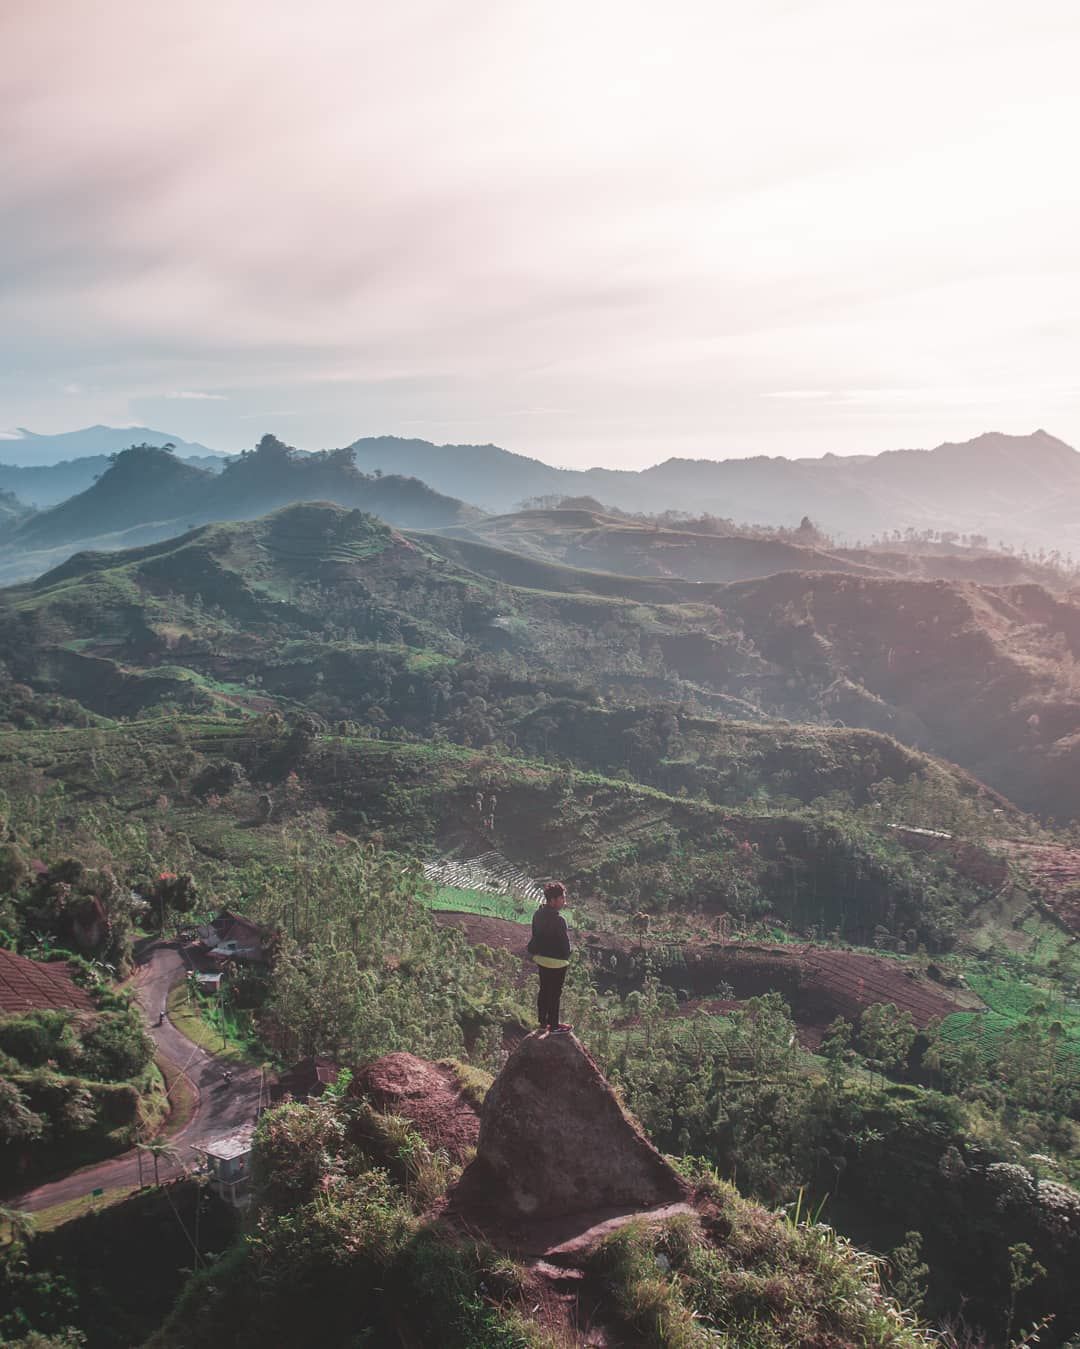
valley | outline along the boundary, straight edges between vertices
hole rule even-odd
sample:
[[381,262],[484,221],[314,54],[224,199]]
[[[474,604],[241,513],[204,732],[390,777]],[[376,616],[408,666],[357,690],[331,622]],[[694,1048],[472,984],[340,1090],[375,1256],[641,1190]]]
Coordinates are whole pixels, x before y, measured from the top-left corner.
[[[0,925],[22,955],[87,963],[107,1000],[139,949],[185,952],[215,914],[241,915],[268,953],[250,966],[229,950],[210,995],[180,981],[167,1001],[203,1053],[223,1046],[246,1082],[348,1071],[323,1104],[286,1104],[255,1131],[252,1192],[266,1221],[316,1223],[306,1192],[276,1193],[272,1169],[313,1166],[307,1129],[352,1139],[335,1165],[349,1194],[392,1183],[376,1203],[444,1265],[458,1248],[442,1220],[470,1157],[444,1158],[439,1140],[451,1106],[425,1062],[481,1106],[490,1083],[533,1044],[528,924],[547,880],[566,883],[574,958],[566,989],[577,1036],[655,1145],[685,1168],[696,1158],[765,1207],[821,1202],[845,1237],[895,1258],[913,1231],[928,1262],[922,1293],[930,1317],[1001,1323],[1001,1274],[1020,1240],[1047,1273],[1020,1305],[1031,1319],[1052,1311],[1061,1346],[1080,1324],[1070,1270],[1078,1248],[1080,1021],[1075,655],[1080,614],[1061,568],[1000,554],[836,548],[812,530],[712,535],[566,506],[488,518],[406,479],[356,477],[356,505],[306,500],[162,532],[139,546],[73,552],[54,568],[0,591]],[[527,1343],[635,1342],[599,1267],[545,1254],[519,1263],[501,1311],[466,1290],[447,1314],[464,1349],[507,1316]],[[203,470],[135,449],[73,505],[29,516],[16,540],[68,538],[74,516],[138,530],[130,473],[174,497],[206,491]],[[12,1057],[9,1131],[30,1111],[63,1151],[65,1118],[33,1075],[54,1069]],[[416,1091],[387,1124],[348,1075],[414,1055]],[[345,461],[314,466],[267,447],[215,476],[323,473],[353,482]],[[670,1314],[692,1317],[716,1292],[684,1271]],[[196,1332],[160,1303],[146,1326],[179,1347]],[[687,1221],[708,1223],[719,1193],[697,1171]],[[254,1255],[242,1236],[215,1269],[224,1289]],[[164,1155],[169,1124],[165,1116],[130,1136]],[[771,1317],[779,1346],[788,1332],[754,1295],[746,1315]],[[383,492],[401,504],[402,518],[371,513]],[[137,1196],[107,1209],[118,1232]],[[357,1197],[348,1222],[367,1222],[375,1210]],[[541,1341],[524,1308],[545,1305]],[[460,1291],[493,1275],[459,1269]],[[598,1299],[588,1317],[577,1280]],[[804,1277],[790,1296],[818,1297]],[[95,1327],[90,1349],[116,1343]]]

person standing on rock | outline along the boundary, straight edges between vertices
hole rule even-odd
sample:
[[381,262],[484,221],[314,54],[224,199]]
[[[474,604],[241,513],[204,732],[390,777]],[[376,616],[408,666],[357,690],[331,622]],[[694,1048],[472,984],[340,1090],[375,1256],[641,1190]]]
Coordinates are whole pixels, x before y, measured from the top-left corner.
[[567,1033],[573,1029],[571,1025],[560,1022],[560,1000],[568,966],[570,962],[571,946],[566,922],[560,911],[566,903],[565,887],[559,881],[544,885],[544,902],[534,913],[532,921],[532,934],[527,949],[538,969],[539,982],[538,1003],[538,1017],[541,1028],[558,1033]]

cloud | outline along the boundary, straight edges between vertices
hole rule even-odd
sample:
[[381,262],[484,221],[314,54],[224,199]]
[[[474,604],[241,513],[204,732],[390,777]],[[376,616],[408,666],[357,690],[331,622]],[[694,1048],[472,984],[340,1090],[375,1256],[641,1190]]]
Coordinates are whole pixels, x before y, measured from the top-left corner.
[[[34,426],[57,416],[57,387],[80,383],[84,415],[111,421],[162,396],[175,402],[175,430],[220,443],[261,406],[297,408],[295,439],[330,444],[420,421],[568,462],[644,463],[668,454],[886,448],[900,435],[935,441],[981,430],[980,406],[945,397],[944,388],[1012,391],[995,415],[1027,428],[1043,421],[1038,378],[1068,380],[1080,363],[1078,327],[1052,320],[1080,310],[1080,280],[1073,258],[1080,202],[1068,171],[1080,98],[1073,76],[1080,54],[1073,0],[1044,0],[1033,17],[1008,0],[919,0],[893,7],[839,0],[732,7],[680,0],[662,14],[648,0],[522,0],[514,5],[413,0],[379,8],[334,0],[277,8],[271,25],[256,0],[149,5],[140,0],[0,6],[0,178],[6,189],[0,241],[0,419]],[[820,393],[894,387],[926,392],[889,402]]]

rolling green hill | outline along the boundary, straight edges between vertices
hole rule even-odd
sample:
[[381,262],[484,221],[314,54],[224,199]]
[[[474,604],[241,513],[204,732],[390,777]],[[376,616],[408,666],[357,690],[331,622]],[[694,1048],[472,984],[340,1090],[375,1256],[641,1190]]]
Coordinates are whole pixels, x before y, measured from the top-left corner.
[[[839,717],[933,751],[955,746],[973,753],[980,737],[1034,736],[1021,695],[1038,698],[1066,676],[1035,624],[1076,624],[1077,610],[1036,590],[1016,594],[922,583],[797,573],[731,586],[590,573],[460,540],[398,532],[370,516],[325,505],[303,505],[247,523],[207,525],[175,540],[112,555],[78,555],[46,576],[0,594],[0,641],[10,672],[22,684],[78,700],[92,713],[129,716],[160,705],[304,708],[332,721],[363,719],[472,744],[520,744],[721,801],[760,789],[802,800],[838,789],[859,800],[874,774],[849,767],[864,754],[826,729]],[[807,739],[824,765],[836,759],[849,770],[786,768],[767,750],[768,772],[741,781],[730,752],[729,717],[766,728],[743,736],[783,740],[777,718],[824,726]],[[876,756],[886,777],[917,771],[893,739],[882,739]],[[1024,783],[1014,752],[1008,768],[988,777],[1007,792]]]
[[356,471],[349,450],[303,455],[267,436],[254,451],[229,459],[219,473],[178,460],[169,450],[145,445],[131,447],[112,456],[107,470],[83,492],[33,516],[9,534],[0,550],[0,578],[10,581],[41,573],[63,561],[77,547],[111,550],[179,536],[198,524],[225,519],[250,519],[293,502],[322,499],[350,507],[361,506],[397,524],[429,529],[458,524],[476,514],[459,501],[443,497],[419,481],[393,476],[367,476]]
[[453,536],[467,538],[529,556],[582,568],[641,576],[676,577],[694,581],[725,582],[750,579],[781,571],[834,571],[865,575],[889,575],[890,567],[876,564],[871,556],[861,561],[828,552],[773,539],[693,533],[585,510],[526,510],[515,514],[486,518],[468,527],[449,531]]

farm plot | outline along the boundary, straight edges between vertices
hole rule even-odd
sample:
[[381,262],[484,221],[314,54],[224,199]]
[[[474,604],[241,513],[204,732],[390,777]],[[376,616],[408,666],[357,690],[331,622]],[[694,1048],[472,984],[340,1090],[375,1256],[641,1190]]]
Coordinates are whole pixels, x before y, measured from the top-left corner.
[[517,924],[529,923],[536,906],[515,896],[449,886],[437,886],[427,905],[435,911],[464,913],[500,919]]
[[1074,849],[1055,844],[1034,843],[1026,841],[1007,841],[1001,845],[1005,856],[1037,887],[1043,904],[1073,936],[1080,936],[1080,849]]
[[469,859],[436,859],[424,864],[425,877],[434,885],[434,893],[428,905],[436,911],[469,914],[521,924],[529,922],[536,907],[543,897],[542,888],[527,874],[497,851],[489,851]]
[[961,1012],[948,1017],[942,1022],[941,1035],[947,1041],[953,1043],[975,1042],[983,1061],[990,1062],[1000,1054],[1003,1044],[1024,1020],[1032,1016],[1060,1022],[1062,1030],[1055,1057],[1057,1063],[1075,1072],[1080,1065],[1080,1003],[1043,989],[1026,981],[1008,976],[971,974],[968,982],[986,1004],[987,1010],[981,1013]]
[[804,988],[819,986],[828,991],[833,1001],[846,1009],[844,1014],[853,1020],[868,1006],[879,1003],[894,1003],[900,1011],[909,1011],[917,1025],[924,1026],[934,1018],[947,1016],[956,1011],[958,1000],[948,992],[933,985],[912,966],[901,962],[860,953],[818,948],[813,948],[804,952],[802,960],[802,977]]
[[502,895],[513,896],[534,906],[544,898],[542,888],[534,879],[499,852],[492,850],[467,859],[442,858],[429,861],[424,866],[424,874],[437,886]]

